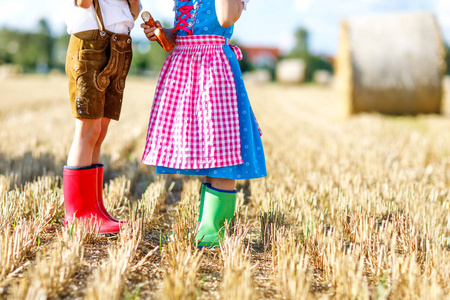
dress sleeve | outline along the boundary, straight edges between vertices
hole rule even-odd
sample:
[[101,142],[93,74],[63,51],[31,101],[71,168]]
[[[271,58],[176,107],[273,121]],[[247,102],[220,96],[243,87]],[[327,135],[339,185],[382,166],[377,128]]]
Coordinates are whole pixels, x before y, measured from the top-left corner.
[[241,0],[241,1],[244,5],[244,10],[246,10],[247,4],[249,1],[250,0]]

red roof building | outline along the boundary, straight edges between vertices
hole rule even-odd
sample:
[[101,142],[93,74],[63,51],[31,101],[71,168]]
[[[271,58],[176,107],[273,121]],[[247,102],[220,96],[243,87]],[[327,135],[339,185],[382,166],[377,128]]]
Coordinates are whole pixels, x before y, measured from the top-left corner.
[[281,56],[280,50],[278,48],[258,47],[240,47],[244,53],[246,59],[252,64],[256,67],[270,66],[274,66],[275,64]]

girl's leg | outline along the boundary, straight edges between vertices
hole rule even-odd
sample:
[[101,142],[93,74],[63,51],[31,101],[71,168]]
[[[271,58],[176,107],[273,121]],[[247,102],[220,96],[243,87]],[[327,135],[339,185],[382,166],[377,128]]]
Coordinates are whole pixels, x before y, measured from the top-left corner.
[[200,204],[200,213],[201,217],[199,219],[200,225],[195,239],[198,241],[198,246],[202,247],[206,246],[209,247],[219,245],[220,240],[224,234],[223,227],[226,220],[230,223],[233,217],[235,210],[236,201],[235,180],[231,179],[214,178],[208,177],[211,181],[211,186],[204,184],[202,187],[202,200]]
[[70,149],[68,158],[67,165],[71,167],[78,167],[91,166],[93,162],[93,154],[94,148],[100,136],[101,131],[102,119],[89,119],[77,118],[76,120],[74,137],[72,145]]
[[232,179],[214,178],[210,178],[211,180],[211,186],[216,189],[220,190],[229,191],[233,191],[235,190],[235,186],[236,180]]
[[92,164],[99,164],[100,162],[100,157],[101,147],[104,140],[106,136],[111,119],[109,118],[102,118],[101,121],[101,130],[98,138],[97,141],[94,146],[93,151],[92,160]]

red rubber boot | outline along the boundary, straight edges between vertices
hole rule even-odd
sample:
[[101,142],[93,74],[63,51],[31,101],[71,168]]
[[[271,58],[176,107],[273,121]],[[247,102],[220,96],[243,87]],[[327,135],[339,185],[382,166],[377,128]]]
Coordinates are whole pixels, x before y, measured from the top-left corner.
[[97,181],[98,185],[97,189],[98,195],[97,199],[99,207],[103,214],[105,216],[109,219],[114,222],[123,222],[116,219],[109,214],[106,209],[104,205],[103,198],[103,190],[104,166],[101,164],[94,164],[96,165],[92,165],[97,167]]
[[92,218],[101,225],[99,233],[102,234],[111,234],[120,232],[120,223],[112,221],[105,216],[100,209],[97,198],[98,195],[97,190],[98,185],[97,180],[97,167],[88,167],[80,169],[73,169],[67,166],[64,167],[63,181],[63,185],[65,209],[65,225],[67,226],[71,224],[74,218],[87,221]]

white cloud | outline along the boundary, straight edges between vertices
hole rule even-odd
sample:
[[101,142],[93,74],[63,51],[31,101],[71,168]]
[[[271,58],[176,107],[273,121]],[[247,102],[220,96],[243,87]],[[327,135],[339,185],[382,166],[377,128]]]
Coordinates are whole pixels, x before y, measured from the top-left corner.
[[280,50],[284,53],[288,53],[291,50],[295,43],[295,39],[293,35],[286,32],[283,32],[279,38],[279,46]]
[[2,3],[2,8],[0,11],[0,20],[2,20],[2,23],[6,23],[10,26],[17,27],[15,26],[20,25],[20,18],[16,17],[18,16],[25,11],[28,11],[27,4],[25,1],[9,1],[11,2]]
[[450,13],[450,1],[446,0],[435,0],[434,3],[435,10],[438,17],[441,23],[447,26],[450,26],[450,17],[449,19]]
[[311,6],[313,0],[294,0],[294,10],[298,12],[305,12],[309,10]]
[[17,16],[27,8],[27,3],[25,2],[15,1],[11,1],[9,2],[5,2],[1,3],[2,7],[0,11],[0,19],[4,19],[9,17],[13,15]]

